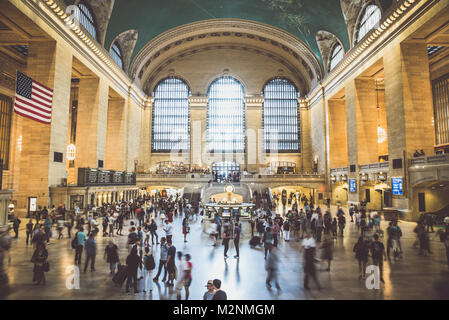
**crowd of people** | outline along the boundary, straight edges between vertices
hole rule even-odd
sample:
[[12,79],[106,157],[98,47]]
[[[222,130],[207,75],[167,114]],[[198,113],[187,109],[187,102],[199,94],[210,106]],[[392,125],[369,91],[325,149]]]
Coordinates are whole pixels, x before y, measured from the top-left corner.
[[[57,241],[63,239],[62,230],[67,227],[67,238],[71,239],[71,245],[74,252],[74,264],[86,273],[89,268],[92,273],[96,271],[95,264],[98,251],[97,236],[107,237],[107,243],[103,256],[108,265],[110,274],[114,283],[119,286],[125,285],[126,294],[132,289],[135,295],[141,291],[149,295],[153,289],[153,283],[158,282],[163,271],[162,281],[169,287],[175,289],[177,298],[181,299],[182,290],[185,290],[185,300],[189,299],[189,288],[192,281],[192,267],[191,254],[179,252],[173,244],[173,219],[179,216],[183,217],[182,224],[182,231],[185,243],[190,230],[190,221],[195,214],[196,207],[177,195],[171,196],[157,194],[147,198],[140,198],[129,201],[111,204],[105,203],[98,207],[90,206],[85,214],[74,215],[60,209],[51,210],[41,209],[36,215],[36,223],[30,218],[26,226],[26,245],[32,245],[34,249],[31,261],[33,265],[33,282],[37,285],[46,285],[45,275],[50,269],[48,260],[50,243],[52,231],[55,227],[58,232]],[[219,300],[226,299],[226,294],[221,288],[221,282],[218,278],[210,281],[212,285],[207,284],[207,290],[204,296],[206,300]],[[115,238],[120,236],[126,236],[126,257],[121,257],[119,245]],[[122,233],[125,224],[129,219],[129,227],[127,234]],[[158,234],[158,229],[165,233],[161,238]],[[139,288],[139,280],[143,280],[143,288]],[[72,237],[71,230],[73,226],[76,230]],[[156,250],[159,251],[159,257],[154,256]],[[59,211],[64,218],[60,220]],[[11,220],[16,220],[13,214]],[[84,252],[84,266],[82,266]]]
[[[189,289],[193,278],[192,256],[188,253],[184,254],[173,245],[173,218],[181,217],[183,242],[188,242],[191,218],[196,215],[197,207],[178,196],[156,194],[148,198],[142,198],[111,204],[105,203],[98,207],[90,207],[85,214],[73,214],[65,211],[64,206],[41,209],[36,215],[36,224],[30,218],[26,225],[26,246],[31,245],[35,248],[31,261],[33,265],[33,280],[36,285],[46,285],[45,273],[50,271],[48,260],[50,242],[64,240],[63,229],[67,228],[67,238],[71,239],[71,245],[74,251],[74,264],[80,267],[85,274],[90,267],[91,272],[96,272],[95,263],[98,252],[97,237],[106,237],[107,245],[103,253],[113,282],[120,286],[125,285],[125,291],[129,294],[132,287],[134,294],[141,292],[152,293],[154,283],[158,283],[161,276],[166,285],[176,291],[177,298],[181,299],[183,289],[187,300],[190,295]],[[366,268],[370,260],[379,268],[381,282],[383,282],[383,265],[385,260],[404,259],[401,241],[403,233],[398,220],[391,220],[384,232],[381,227],[381,217],[376,211],[368,211],[365,206],[350,205],[348,221],[342,208],[338,207],[333,216],[329,208],[315,207],[312,200],[305,195],[298,198],[293,194],[288,211],[278,213],[272,205],[263,201],[263,194],[256,196],[256,209],[251,212],[249,223],[251,238],[250,247],[263,247],[267,286],[270,290],[273,284],[280,292],[278,245],[292,241],[299,242],[303,254],[304,288],[309,289],[311,280],[321,290],[317,269],[330,272],[333,259],[336,240],[344,236],[347,223],[353,223],[359,239],[352,248],[359,270],[359,279],[365,279]],[[242,234],[242,222],[238,217],[222,218],[215,216],[208,231],[215,247],[222,240],[224,260],[228,259],[231,242],[235,251],[234,258],[239,259]],[[434,220],[425,213],[420,218],[414,231],[417,237],[415,244],[421,255],[431,254],[429,234],[434,232]],[[208,281],[204,299],[215,300],[226,299],[226,294],[221,288],[221,281],[216,279]],[[435,232],[446,249],[448,268],[449,264],[449,217],[444,222],[445,229]],[[13,215],[14,229],[17,238],[20,220]],[[119,236],[127,236],[125,247],[115,240]],[[52,229],[58,230],[58,237],[52,237]],[[143,287],[139,288],[139,281],[143,279]],[[122,257],[123,249],[127,254]],[[72,234],[72,227],[77,231]]]

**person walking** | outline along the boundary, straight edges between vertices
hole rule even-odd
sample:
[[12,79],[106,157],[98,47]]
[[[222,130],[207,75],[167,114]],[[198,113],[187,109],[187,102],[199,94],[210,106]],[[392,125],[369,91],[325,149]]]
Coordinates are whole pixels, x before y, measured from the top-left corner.
[[75,249],[75,260],[74,264],[76,265],[80,265],[81,264],[82,254],[84,248],[84,244],[86,239],[86,234],[83,232],[84,230],[82,226],[79,229],[79,230],[75,236],[77,245]]
[[355,258],[357,259],[359,267],[359,279],[365,279],[365,273],[368,260],[369,252],[369,246],[362,236],[360,236],[357,242],[354,246],[353,249],[354,254],[355,252]]
[[67,229],[68,238],[71,239],[71,230],[73,226],[73,220],[70,219],[66,221],[66,225]]
[[152,218],[149,228],[151,235],[151,241],[153,246],[154,244],[154,236],[156,239],[156,244],[159,244],[158,236],[157,231],[157,224],[154,218],[153,220]]
[[167,243],[169,242],[167,241],[172,241],[172,238],[173,226],[167,218],[165,221],[165,226],[164,224],[163,230],[165,231],[166,235]]
[[34,284],[38,285],[40,284],[45,285],[46,281],[45,274],[46,270],[46,266],[48,266],[47,260],[48,258],[48,252],[46,248],[44,243],[39,243],[32,256],[31,261],[34,265],[34,270],[33,279],[36,283]]
[[315,262],[316,262],[315,253],[316,247],[316,243],[310,232],[307,232],[306,237],[302,242],[301,250],[304,250],[304,288],[308,290],[310,289],[308,283],[309,285],[309,278],[312,278],[316,284],[319,290],[321,290],[321,286],[317,278]]
[[131,251],[126,260],[127,270],[127,274],[126,293],[127,293],[131,292],[129,290],[132,282],[134,289],[134,294],[138,294],[138,283],[137,276],[138,268],[141,267],[141,259],[139,255],[138,254],[137,245],[134,245],[131,250]]
[[21,221],[17,216],[13,215],[12,219],[13,221],[13,229],[15,233],[14,239],[18,239],[19,229],[19,228]]
[[163,282],[165,282],[167,277],[167,267],[166,265],[168,253],[168,247],[166,243],[166,238],[162,236],[161,240],[160,249],[160,259],[159,264],[158,271],[156,275],[153,279],[153,281],[157,282],[162,270],[163,267],[164,269],[164,275],[162,281]]
[[275,285],[278,290],[281,290],[278,280],[278,270],[279,258],[277,253],[277,249],[276,247],[272,247],[268,256],[268,258],[266,261],[265,268],[267,272],[267,274],[266,283],[267,287],[271,289],[271,282],[274,281]]
[[32,219],[29,219],[29,221],[26,225],[26,243],[27,247],[30,241],[30,244],[32,240],[33,224]]
[[44,221],[44,230],[46,235],[46,239],[47,243],[50,243],[51,233],[51,228],[53,224],[53,221],[50,215],[47,214],[47,216],[45,220]]
[[[154,258],[151,251],[152,251],[149,247],[145,247],[145,254],[143,258],[144,270],[144,291],[145,293],[152,292],[153,285],[152,278],[153,271],[155,268],[155,263]],[[148,288],[149,286],[149,290],[148,292]]]
[[92,272],[96,271],[95,268],[95,260],[97,252],[97,244],[95,239],[96,233],[95,231],[92,231],[89,236],[89,237],[86,241],[85,246],[86,256],[85,260],[84,273],[86,273],[89,262],[90,260],[91,262],[91,270]]
[[234,233],[234,237],[233,242],[234,240],[234,245],[236,252],[236,256],[235,254],[234,258],[239,258],[239,245],[241,229],[238,222],[235,223]]
[[327,261],[327,269],[324,269],[328,272],[330,272],[330,269],[331,263],[333,259],[333,248],[334,244],[333,241],[333,237],[331,233],[327,233],[324,237],[324,240],[321,246],[322,253],[321,258],[323,261]]
[[222,241],[224,248],[224,257],[225,259],[228,258],[227,253],[229,248],[229,244],[231,236],[229,229],[230,228],[225,228],[223,231],[222,237]]
[[273,236],[272,231],[270,227],[267,227],[265,232],[264,233],[263,237],[264,249],[265,254],[264,255],[264,259],[268,258],[267,257],[267,254],[271,249],[273,245]]
[[190,254],[186,254],[183,259],[185,259],[181,265],[182,265],[182,274],[179,279],[177,283],[176,290],[177,288],[177,299],[180,300],[181,298],[181,293],[183,286],[185,290],[185,300],[189,300],[189,288],[192,281],[192,271],[193,265],[190,260],[191,260],[191,258]]
[[119,252],[118,247],[114,242],[112,238],[111,237],[108,244],[105,249],[104,256],[105,259],[108,264],[109,262],[110,274],[114,276],[117,265],[120,262],[119,257]]
[[385,249],[383,243],[379,241],[379,236],[375,233],[373,237],[375,239],[374,240],[371,245],[371,252],[372,260],[374,265],[378,266],[380,275],[380,280],[383,284],[384,283],[383,274],[383,261],[387,259]]
[[286,220],[283,225],[284,235],[284,240],[287,242],[289,242],[290,238],[290,220]]
[[189,221],[187,217],[184,217],[182,223],[182,232],[184,236],[184,242],[187,242],[187,238],[186,240],[187,235],[190,231]]
[[175,261],[176,251],[176,247],[172,244],[172,240],[171,239],[167,239],[167,244],[168,248],[167,257],[166,267],[168,274],[168,278],[167,285],[170,286],[174,286],[174,281],[176,273],[176,266]]

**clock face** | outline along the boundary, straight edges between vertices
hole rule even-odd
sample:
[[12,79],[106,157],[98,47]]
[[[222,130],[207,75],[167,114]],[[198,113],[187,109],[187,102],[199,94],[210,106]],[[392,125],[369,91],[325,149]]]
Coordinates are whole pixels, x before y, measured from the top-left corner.
[[226,186],[225,190],[227,191],[225,192],[232,193],[234,188],[232,187],[234,186],[228,185],[230,186]]

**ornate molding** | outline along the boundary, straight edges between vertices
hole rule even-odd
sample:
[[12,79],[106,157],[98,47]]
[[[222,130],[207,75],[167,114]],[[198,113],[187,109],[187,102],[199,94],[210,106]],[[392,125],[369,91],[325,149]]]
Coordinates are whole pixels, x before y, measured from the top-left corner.
[[[175,61],[188,56],[207,51],[225,49],[248,51],[257,54],[263,55],[278,62],[287,68],[295,77],[294,81],[298,86],[301,93],[307,93],[310,89],[310,83],[308,87],[306,81],[311,79],[306,79],[305,71],[298,68],[284,59],[282,57],[271,52],[260,48],[255,48],[248,46],[237,44],[212,44],[210,45],[206,45],[199,47],[192,47],[185,51],[179,52],[176,56],[171,56],[157,64],[152,71],[144,77],[143,85],[142,86],[144,91],[147,95],[151,95],[154,90],[154,87],[160,79],[165,76],[159,75],[161,71]],[[180,76],[188,82],[185,76]]]
[[299,39],[288,33],[278,28],[260,23],[239,19],[212,19],[188,24],[168,30],[146,44],[135,57],[130,68],[130,74],[133,79],[137,79],[142,77],[143,73],[142,69],[149,65],[149,62],[167,51],[174,46],[180,45],[182,43],[204,38],[208,36],[214,37],[225,36],[235,36],[240,37],[245,36],[249,38],[258,38],[266,43],[269,39],[273,45],[281,45],[284,50],[288,51],[297,59],[301,57],[305,62],[305,67],[310,70],[312,81],[322,79],[323,73],[323,69],[318,59],[311,49],[303,42]]

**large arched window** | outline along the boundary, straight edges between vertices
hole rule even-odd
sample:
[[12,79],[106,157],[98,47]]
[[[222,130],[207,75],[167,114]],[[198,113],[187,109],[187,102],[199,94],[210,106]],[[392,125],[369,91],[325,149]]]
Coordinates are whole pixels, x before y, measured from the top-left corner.
[[80,23],[91,35],[94,39],[97,39],[97,30],[95,21],[94,16],[90,9],[89,8],[85,3],[81,2],[78,5],[80,14],[79,19]]
[[119,67],[123,69],[123,60],[122,53],[119,46],[118,46],[117,42],[113,42],[115,43],[111,46],[110,53],[110,54],[113,59],[119,66]]
[[187,84],[182,79],[171,77],[163,80],[156,86],[154,93],[154,102],[152,116],[152,152],[163,152],[165,153],[175,151],[175,152],[189,150],[190,146],[190,110],[188,97],[190,96],[190,90]]
[[244,152],[245,148],[245,118],[244,95],[244,89],[241,83],[233,77],[227,76],[223,76],[213,81],[208,90],[207,127],[207,150],[217,152]]
[[378,24],[381,19],[381,12],[380,8],[376,5],[375,4],[371,4],[366,7],[360,20],[359,21],[357,28],[356,43],[357,43],[372,29]]
[[295,86],[288,79],[277,78],[270,81],[264,86],[263,93],[264,98],[263,107],[263,121],[264,149],[268,152],[300,152],[300,146],[299,118],[298,111],[298,92]]
[[341,45],[340,44],[336,44],[333,48],[331,54],[331,56],[329,62],[329,71],[331,71],[342,59],[344,55],[343,49]]

